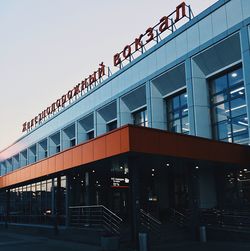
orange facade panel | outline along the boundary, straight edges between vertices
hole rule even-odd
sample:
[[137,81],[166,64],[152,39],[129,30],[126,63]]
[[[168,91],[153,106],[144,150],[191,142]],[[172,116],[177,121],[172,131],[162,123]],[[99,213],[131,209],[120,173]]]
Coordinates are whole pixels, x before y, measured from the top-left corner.
[[145,128],[131,127],[129,132],[130,142],[130,150],[136,152],[140,152],[153,154],[157,154],[169,156],[202,160],[222,162],[244,165],[249,165],[250,161],[250,147],[234,144],[221,142],[198,137],[191,136],[174,133],[165,132],[160,130]]
[[68,150],[64,152],[63,155],[63,169],[68,169],[73,167],[72,162],[73,156],[73,152],[72,150]]
[[115,130],[105,135],[101,136],[89,141],[82,144],[66,150],[48,158],[40,161],[36,163],[17,170],[4,176],[0,177],[0,188],[9,186],[55,173],[58,172],[85,164],[108,157],[122,153],[129,150],[128,130],[128,126]]
[[250,147],[220,142],[197,137],[178,134],[155,129],[131,126],[128,125],[123,127],[69,149],[43,160],[0,177],[0,188],[6,187],[23,182],[55,173],[99,160],[114,156],[120,154],[129,152],[146,153],[161,155],[184,158],[222,162],[244,165],[249,165],[250,161]]
[[101,137],[100,140],[96,141],[93,141],[93,147],[94,159],[97,160],[103,159],[106,158],[106,137]]
[[72,160],[72,166],[80,166],[82,163],[82,153],[81,146],[78,146],[74,148],[72,152],[73,157]]
[[93,140],[91,141],[87,144],[83,144],[81,147],[82,157],[82,163],[84,164],[92,162],[94,159],[94,153]]

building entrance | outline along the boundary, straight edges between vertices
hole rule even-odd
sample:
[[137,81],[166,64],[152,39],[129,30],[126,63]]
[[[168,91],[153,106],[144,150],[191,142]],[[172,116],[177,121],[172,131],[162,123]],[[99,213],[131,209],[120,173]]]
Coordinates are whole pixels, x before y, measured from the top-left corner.
[[189,209],[191,196],[190,193],[188,175],[188,168],[179,161],[172,161],[152,160],[153,159],[146,161],[148,163],[139,168],[140,192],[140,207],[146,212],[150,214],[158,219],[163,222],[167,222],[173,210],[177,210],[178,212],[185,213]]

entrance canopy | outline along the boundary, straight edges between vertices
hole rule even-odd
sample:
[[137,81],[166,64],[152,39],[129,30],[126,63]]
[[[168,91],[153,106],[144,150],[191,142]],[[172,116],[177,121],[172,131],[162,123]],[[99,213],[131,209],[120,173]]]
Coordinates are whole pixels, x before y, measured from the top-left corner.
[[63,151],[59,153],[35,163],[16,170],[10,173],[0,177],[0,188],[4,188],[35,179],[56,173],[100,160],[127,153],[139,153],[152,154],[171,157],[177,157],[202,161],[206,161],[219,162],[247,167],[250,162],[250,147],[234,144],[215,141],[198,137],[168,132],[160,130],[142,127],[138,127],[130,125],[125,126],[117,129],[69,149]]

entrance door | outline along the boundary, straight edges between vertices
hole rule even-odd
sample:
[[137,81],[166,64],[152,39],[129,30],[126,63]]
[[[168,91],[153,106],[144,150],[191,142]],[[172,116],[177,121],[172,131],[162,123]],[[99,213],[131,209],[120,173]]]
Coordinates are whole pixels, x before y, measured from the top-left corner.
[[126,222],[128,218],[128,188],[124,188],[114,187],[112,189],[112,211],[120,217]]

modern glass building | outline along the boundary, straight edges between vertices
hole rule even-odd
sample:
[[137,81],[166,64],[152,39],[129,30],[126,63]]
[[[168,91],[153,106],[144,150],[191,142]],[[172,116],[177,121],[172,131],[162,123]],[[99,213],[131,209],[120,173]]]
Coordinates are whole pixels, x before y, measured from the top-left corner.
[[[87,86],[87,91],[64,107],[36,125],[10,146],[0,152],[0,217],[3,222],[25,224],[52,225],[56,217],[58,224],[69,227],[82,225],[73,218],[77,215],[85,228],[99,220],[106,210],[113,220],[119,219],[126,228],[131,228],[132,238],[136,238],[138,232],[148,221],[152,224],[168,224],[169,221],[186,224],[191,230],[202,224],[220,227],[224,226],[248,228],[247,222],[250,205],[250,152],[249,143],[250,83],[250,0],[220,0],[219,1],[159,41],[153,41],[154,45],[103,81]],[[98,212],[98,217],[93,217],[93,212]]]

